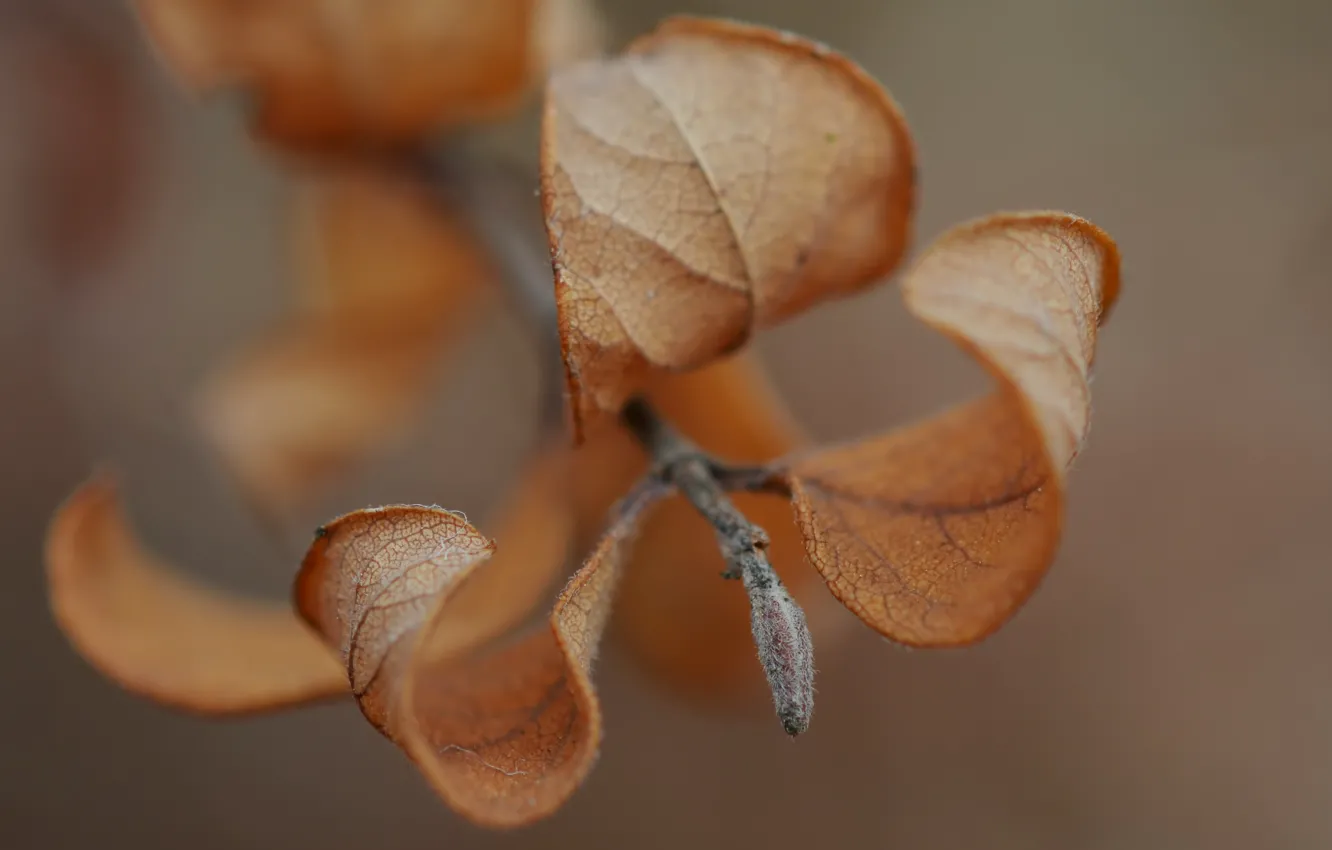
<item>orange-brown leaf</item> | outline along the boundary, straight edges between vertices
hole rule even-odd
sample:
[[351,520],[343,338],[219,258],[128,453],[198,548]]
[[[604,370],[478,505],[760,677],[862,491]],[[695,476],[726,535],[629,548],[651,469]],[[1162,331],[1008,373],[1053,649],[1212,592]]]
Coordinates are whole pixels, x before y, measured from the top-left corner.
[[335,658],[288,606],[238,598],[190,581],[141,546],[123,515],[113,482],[101,475],[83,484],[56,512],[47,535],[46,561],[51,603],[58,624],[81,654],[105,675],[128,690],[161,703],[200,713],[224,714],[273,709],[348,692],[346,679]]
[[440,793],[454,807],[477,823],[505,827],[521,825],[551,814],[572,795],[595,763],[602,736],[601,708],[590,675],[633,533],[633,516],[610,530],[558,597],[548,627],[513,645],[461,663],[446,676],[442,671],[416,677],[407,699],[418,724],[407,748]]
[[[502,547],[489,564],[495,546],[456,513],[419,506],[401,506],[352,513],[323,528],[306,557],[296,587],[297,608],[343,656],[356,695],[367,717],[410,755],[444,800],[469,819],[492,826],[517,826],[550,814],[572,794],[595,761],[601,734],[600,708],[589,675],[637,511],[611,530],[561,594],[547,626],[520,638],[479,647],[482,635],[458,636],[455,619],[469,620],[493,593],[468,593],[471,582],[487,581],[492,591],[531,578],[532,565],[516,558],[501,564]],[[520,557],[539,561],[538,574],[563,562],[564,546],[520,547]],[[481,616],[482,632],[493,632],[498,621]],[[497,567],[503,575],[485,575]]]
[[562,439],[552,438],[532,455],[493,523],[500,546],[483,570],[476,571],[449,599],[447,616],[436,619],[423,637],[423,649],[429,658],[449,659],[508,632],[525,620],[543,602],[550,600],[551,584],[573,555],[573,513],[569,510],[570,474],[570,449]]
[[410,173],[370,167],[320,170],[307,178],[297,216],[298,252],[304,284],[299,315],[253,343],[211,377],[202,391],[198,409],[201,427],[250,498],[270,513],[286,513],[351,465],[409,430],[419,411],[434,364],[447,344],[457,341],[489,290],[490,271],[473,241]]
[[292,322],[254,343],[210,378],[199,399],[197,410],[200,426],[246,494],[266,511],[281,515],[300,505],[317,488],[347,470],[356,461],[402,437],[419,412],[435,348],[432,339],[411,336],[400,338],[317,324]]
[[459,333],[491,288],[493,271],[472,234],[443,206],[422,175],[407,167],[345,164],[304,171],[295,208],[294,224],[300,313],[313,321],[334,323],[368,332],[379,330],[396,336],[422,335],[448,339]]
[[940,238],[909,270],[902,284],[907,305],[920,319],[949,335],[984,364],[1000,384],[993,395],[894,433],[798,457],[789,464],[789,480],[808,555],[835,595],[868,624],[891,639],[914,645],[954,645],[978,640],[1001,626],[1033,591],[1052,561],[1061,531],[1065,473],[1087,434],[1090,407],[1089,380],[1097,329],[1115,299],[1119,284],[1119,257],[1114,243],[1103,231],[1083,219],[1060,213],[1000,214],[956,228]]
[[167,65],[190,87],[201,90],[240,86],[254,99],[256,132],[270,140],[293,147],[394,144],[409,141],[443,125],[491,117],[511,107],[542,68],[534,63],[579,43],[557,33],[548,38],[538,26],[562,27],[566,16],[535,14],[541,0],[350,0],[289,0],[282,2],[219,0],[137,0],[136,4],[147,31]]
[[893,270],[907,248],[914,198],[914,150],[901,113],[884,91],[856,65],[818,44],[772,30],[720,21],[675,18],[632,44],[619,58],[576,66],[554,75],[548,89],[543,128],[542,191],[555,269],[561,335],[577,422],[593,409],[614,410],[642,385],[649,369],[694,369],[743,345],[752,333],[826,299],[859,290]]

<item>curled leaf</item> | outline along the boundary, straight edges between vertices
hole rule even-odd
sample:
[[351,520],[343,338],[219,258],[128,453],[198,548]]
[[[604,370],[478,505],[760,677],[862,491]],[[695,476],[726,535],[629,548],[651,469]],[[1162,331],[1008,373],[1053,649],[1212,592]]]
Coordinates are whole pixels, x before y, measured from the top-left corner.
[[302,173],[294,213],[296,269],[299,281],[298,312],[309,320],[398,335],[430,335],[450,337],[468,322],[494,276],[472,233],[441,202],[436,191],[427,186],[427,177],[410,167],[391,164],[347,164],[313,169]]
[[[601,714],[589,675],[623,558],[645,499],[630,505],[561,594],[546,626],[516,639],[478,646],[479,640],[441,639],[457,612],[488,597],[484,592],[468,597],[468,586],[496,566],[503,550],[488,564],[496,547],[458,515],[438,508],[401,506],[349,513],[321,530],[303,563],[296,587],[297,608],[343,657],[353,690],[367,718],[408,753],[444,800],[466,817],[488,826],[517,826],[550,814],[573,793],[594,762],[601,738]],[[506,585],[531,564],[511,559],[490,582],[492,590]],[[562,563],[543,547],[527,554],[544,563]]]
[[449,598],[447,616],[437,618],[423,636],[423,648],[429,658],[449,660],[515,629],[551,596],[552,584],[568,562],[573,551],[573,516],[568,507],[570,481],[570,450],[563,440],[551,439],[532,455],[493,522],[500,545],[483,570],[474,572]]
[[785,33],[722,21],[675,18],[631,45],[621,57],[572,67],[551,77],[543,123],[542,192],[554,265],[561,336],[576,421],[595,409],[613,411],[643,385],[649,369],[694,369],[743,345],[755,329],[776,323],[822,300],[860,290],[894,269],[906,249],[914,200],[914,149],[899,108],[863,70],[825,47]]
[[974,354],[999,382],[993,395],[913,426],[881,436],[796,457],[786,470],[808,556],[838,598],[866,623],[893,640],[916,645],[956,645],[978,640],[1001,626],[1034,590],[1053,558],[1061,531],[1065,473],[1086,437],[1090,409],[1089,378],[1098,327],[1118,295],[1120,258],[1112,239],[1094,225],[1067,213],[999,214],[946,232],[915,264],[902,283],[908,309]]
[[211,377],[198,400],[197,415],[205,436],[221,455],[247,495],[267,511],[282,514],[298,506],[317,488],[345,471],[355,461],[401,437],[419,413],[435,347],[431,338],[390,338],[326,325],[292,322],[256,342]]
[[55,513],[46,538],[46,562],[51,604],[58,624],[80,653],[102,673],[131,692],[174,707],[209,714],[230,714],[278,708],[347,692],[347,681],[335,658],[287,606],[234,597],[186,579],[139,544],[121,509],[114,484],[103,475],[85,482]]
[[203,91],[239,85],[255,100],[255,129],[263,137],[288,146],[381,145],[404,143],[444,125],[492,117],[511,107],[543,67],[535,63],[579,43],[557,33],[549,39],[539,27],[564,28],[564,15],[536,14],[542,0],[491,0],[481,3],[452,0],[310,0],[272,3],[225,0],[136,0],[146,30],[168,66],[190,87]]
[[495,545],[457,514],[438,508],[402,505],[363,510],[348,514],[319,529],[298,575],[295,592],[297,609],[343,658],[352,690],[368,720],[393,737],[392,703],[402,673],[410,662],[415,637],[441,595],[449,591],[492,554]]
[[251,499],[271,513],[286,513],[356,461],[407,432],[420,411],[434,364],[447,343],[457,340],[482,301],[491,274],[473,242],[410,173],[370,167],[324,170],[307,179],[298,209],[298,248],[304,284],[301,314],[256,341],[213,375],[201,392],[197,412],[202,429]]

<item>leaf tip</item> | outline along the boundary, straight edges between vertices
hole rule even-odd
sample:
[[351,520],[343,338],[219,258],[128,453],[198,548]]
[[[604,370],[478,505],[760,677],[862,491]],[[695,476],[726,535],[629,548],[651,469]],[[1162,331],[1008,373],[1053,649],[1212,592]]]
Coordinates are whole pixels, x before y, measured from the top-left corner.
[[[119,513],[119,479],[109,466],[98,466],[57,506],[48,524],[44,542],[44,558],[48,575],[53,584],[74,572],[79,562],[75,555],[80,542],[87,539],[99,518],[108,518]],[[53,602],[58,598],[53,592]]]

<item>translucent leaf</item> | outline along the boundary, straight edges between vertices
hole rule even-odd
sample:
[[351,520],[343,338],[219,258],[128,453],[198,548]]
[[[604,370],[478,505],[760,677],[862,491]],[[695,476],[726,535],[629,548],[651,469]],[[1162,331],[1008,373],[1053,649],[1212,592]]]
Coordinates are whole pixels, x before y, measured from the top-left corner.
[[1103,231],[1083,219],[1060,213],[999,214],[949,231],[921,256],[903,280],[904,299],[912,312],[974,354],[999,382],[995,394],[909,428],[796,457],[786,468],[808,556],[835,594],[856,615],[889,638],[914,645],[956,645],[978,640],[1001,626],[1034,590],[1053,560],[1062,526],[1065,472],[1086,438],[1090,411],[1089,381],[1097,330],[1119,291],[1119,257],[1114,243]]
[[554,75],[548,89],[543,130],[542,183],[566,366],[577,422],[593,409],[613,411],[642,386],[649,369],[695,369],[743,345],[755,329],[780,321],[824,299],[855,292],[893,270],[908,245],[914,196],[914,150],[901,113],[880,87],[857,66],[823,46],[777,31],[720,21],[675,18],[633,44],[618,58],[578,65]]
[[[143,548],[126,521],[111,481],[103,475],[86,482],[55,514],[48,535],[46,556],[51,603],[58,623],[77,649],[102,673],[130,691],[164,704],[205,714],[240,714],[295,705],[317,698],[349,693],[346,669],[288,605],[241,598],[201,584]],[[448,660],[516,627],[547,597],[551,583],[566,562],[570,536],[566,445],[551,445],[534,454],[495,523],[510,544],[452,598],[447,619],[435,625],[425,642],[426,658]]]
[[120,507],[114,483],[102,475],[83,484],[56,512],[47,535],[46,558],[51,606],[61,629],[89,662],[125,689],[168,705],[200,713],[227,714],[278,708],[347,692],[347,681],[335,658],[286,604],[267,603],[233,596],[187,579],[139,544]]
[[637,520],[638,508],[630,509],[608,533],[559,596],[547,626],[515,639],[477,647],[455,642],[442,652],[436,638],[455,616],[453,601],[466,596],[468,583],[483,577],[495,546],[455,513],[421,506],[398,506],[351,513],[321,530],[303,564],[296,591],[298,609],[342,655],[355,694],[367,718],[409,754],[445,801],[466,817],[490,826],[517,826],[550,814],[572,794],[595,761],[602,733],[600,708],[589,676],[625,553]]

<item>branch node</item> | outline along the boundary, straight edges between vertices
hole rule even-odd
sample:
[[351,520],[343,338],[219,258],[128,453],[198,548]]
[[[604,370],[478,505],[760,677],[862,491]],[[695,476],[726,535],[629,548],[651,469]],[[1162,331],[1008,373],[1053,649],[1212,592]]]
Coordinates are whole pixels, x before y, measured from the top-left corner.
[[776,711],[785,731],[794,737],[807,729],[813,709],[813,647],[803,611],[791,596],[766,557],[771,540],[765,530],[749,521],[725,495],[729,490],[773,490],[782,485],[779,476],[765,467],[734,467],[708,455],[665,423],[642,397],[632,399],[622,408],[621,419],[653,459],[649,477],[674,486],[712,526],[727,566],[720,576],[725,579],[742,579],[751,605],[751,627],[760,660],[772,692]]

